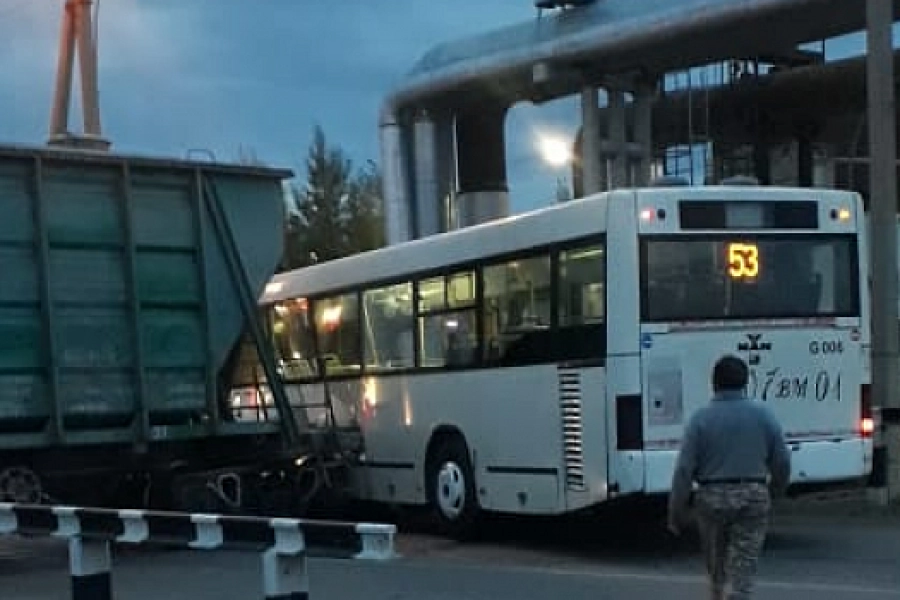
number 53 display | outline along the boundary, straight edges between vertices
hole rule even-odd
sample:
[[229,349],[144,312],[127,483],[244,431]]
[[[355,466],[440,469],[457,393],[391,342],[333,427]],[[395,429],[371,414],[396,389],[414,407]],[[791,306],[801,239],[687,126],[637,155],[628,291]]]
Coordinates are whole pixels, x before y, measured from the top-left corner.
[[728,246],[728,272],[731,277],[735,279],[741,279],[745,278],[750,279],[756,278],[759,274],[760,268],[758,248],[756,244],[740,243],[730,243]]

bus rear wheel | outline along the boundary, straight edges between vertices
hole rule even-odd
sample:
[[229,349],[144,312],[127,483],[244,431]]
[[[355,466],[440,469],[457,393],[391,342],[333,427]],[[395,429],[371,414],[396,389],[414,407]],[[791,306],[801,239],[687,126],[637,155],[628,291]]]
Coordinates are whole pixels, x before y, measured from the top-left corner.
[[429,458],[427,473],[427,487],[431,504],[438,524],[444,534],[457,539],[465,539],[472,536],[480,511],[478,504],[473,470],[466,445],[461,439],[454,437],[441,441]]

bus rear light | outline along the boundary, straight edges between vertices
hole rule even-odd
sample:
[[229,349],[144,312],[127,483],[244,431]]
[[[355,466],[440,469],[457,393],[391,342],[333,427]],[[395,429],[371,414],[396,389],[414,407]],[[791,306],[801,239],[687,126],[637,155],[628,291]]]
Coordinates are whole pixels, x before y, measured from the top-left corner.
[[832,220],[836,220],[842,222],[849,222],[852,216],[851,211],[845,207],[835,208],[831,209],[830,214]]
[[863,437],[870,437],[873,435],[875,428],[875,423],[873,418],[869,417],[870,418],[863,418],[860,423],[860,432]]
[[870,384],[862,384],[860,392],[860,419],[859,426],[860,434],[865,437],[870,437],[874,434],[875,428],[875,421],[873,416],[871,386]]
[[653,212],[650,208],[646,208],[642,210],[641,209],[640,218],[643,221],[651,221],[653,218]]

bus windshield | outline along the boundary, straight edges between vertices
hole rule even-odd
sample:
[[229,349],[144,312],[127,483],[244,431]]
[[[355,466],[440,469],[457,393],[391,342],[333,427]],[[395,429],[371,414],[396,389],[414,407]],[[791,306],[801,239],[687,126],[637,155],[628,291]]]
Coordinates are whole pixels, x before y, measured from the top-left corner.
[[641,248],[641,285],[642,315],[645,322],[770,318],[850,317],[859,315],[858,270],[856,238],[852,235],[727,235],[644,237]]

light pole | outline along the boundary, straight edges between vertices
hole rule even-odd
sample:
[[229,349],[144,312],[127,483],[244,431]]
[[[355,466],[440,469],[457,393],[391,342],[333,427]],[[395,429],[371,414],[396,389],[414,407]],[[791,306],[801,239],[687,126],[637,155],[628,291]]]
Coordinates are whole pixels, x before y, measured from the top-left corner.
[[886,455],[884,463],[888,502],[900,500],[900,424],[897,417],[900,406],[898,374],[898,317],[897,226],[896,136],[895,129],[896,114],[894,92],[892,26],[894,21],[892,0],[866,0],[867,38],[867,79],[870,176],[871,264],[872,296],[872,391],[874,405],[881,410]]

